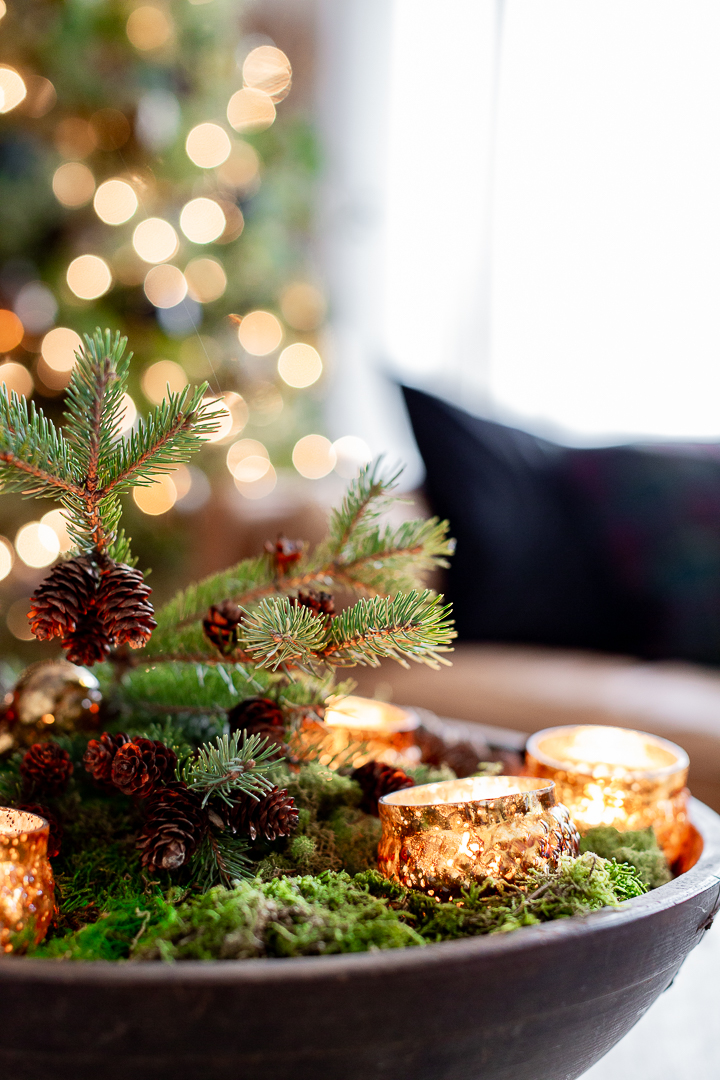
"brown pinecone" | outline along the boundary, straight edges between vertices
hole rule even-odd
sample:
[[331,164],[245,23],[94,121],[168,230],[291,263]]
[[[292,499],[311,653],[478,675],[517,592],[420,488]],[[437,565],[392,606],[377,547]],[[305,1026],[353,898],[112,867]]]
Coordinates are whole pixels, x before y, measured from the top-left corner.
[[142,852],[142,865],[152,870],[176,870],[185,864],[195,851],[208,827],[208,815],[201,805],[200,798],[192,793],[183,783],[175,782],[162,788],[149,798],[146,804],[147,818],[138,840],[138,847]]
[[316,616],[328,619],[335,615],[335,609],[332,595],[323,591],[317,592],[311,589],[307,592],[299,591],[297,597],[291,599],[291,603],[295,606],[300,606],[308,608]]
[[115,735],[103,732],[99,740],[93,739],[89,741],[83,759],[85,769],[94,779],[100,783],[108,785],[112,785],[112,766],[118,750],[131,740],[125,733],[119,733]]
[[165,746],[162,742],[137,737],[122,745],[117,751],[112,762],[111,777],[112,781],[125,795],[136,795],[143,798],[149,796],[167,779],[173,775],[177,759],[173,750]]
[[360,809],[366,813],[378,816],[378,802],[381,797],[392,792],[415,786],[415,781],[400,769],[378,761],[371,761],[353,771],[352,778],[360,784],[363,792],[363,797],[360,804]]
[[101,621],[95,608],[91,607],[87,612],[80,616],[75,629],[63,638],[62,645],[66,652],[67,659],[71,662],[91,667],[95,662],[103,662],[110,653],[113,643],[107,636],[104,625]]
[[235,804],[229,816],[229,826],[233,832],[247,833],[254,841],[259,835],[272,842],[278,838],[290,835],[297,826],[299,814],[292,798],[285,789],[279,789],[276,785],[266,796],[257,801],[248,795],[244,795],[239,802]]
[[33,634],[42,641],[56,637],[65,637],[74,631],[82,617],[91,605],[97,588],[98,574],[93,562],[87,556],[78,556],[57,564],[34,592],[31,598],[31,608],[28,616]]
[[18,805],[17,809],[38,815],[48,820],[49,832],[47,850],[47,854],[49,858],[54,858],[59,854],[64,830],[62,823],[55,812],[44,805],[32,803],[22,803]]
[[73,767],[69,754],[56,743],[51,741],[43,743],[35,743],[23,756],[20,766],[20,772],[23,778],[23,791],[28,792],[35,792],[51,795],[60,794],[65,790],[73,772]]
[[281,578],[286,575],[289,568],[298,563],[301,557],[304,545],[301,540],[292,541],[280,534],[275,542],[269,540],[265,542],[265,551],[272,556],[276,575]]
[[141,571],[121,563],[110,563],[109,568],[102,572],[96,598],[96,605],[107,635],[116,648],[126,644],[135,649],[144,647],[156,625],[153,608],[148,599],[152,591],[145,581]]
[[245,731],[248,736],[255,735],[265,737],[272,743],[276,744],[287,755],[285,720],[282,710],[276,702],[269,698],[250,697],[228,711],[228,719],[230,734]]
[[226,599],[219,604],[211,606],[207,615],[203,622],[203,629],[206,637],[217,647],[221,654],[226,655],[236,648],[238,641],[238,629],[243,617],[241,609],[231,599]]
[[454,744],[446,746],[442,758],[442,762],[450,767],[455,773],[458,778],[470,777],[476,773],[483,758],[468,741],[461,741]]

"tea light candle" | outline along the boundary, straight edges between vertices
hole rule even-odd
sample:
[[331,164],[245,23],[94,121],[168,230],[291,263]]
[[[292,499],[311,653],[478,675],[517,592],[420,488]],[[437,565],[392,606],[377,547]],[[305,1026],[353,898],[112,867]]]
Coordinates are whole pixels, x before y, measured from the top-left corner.
[[511,881],[530,869],[544,870],[556,867],[562,855],[577,855],[579,837],[566,808],[557,802],[554,783],[527,777],[477,777],[417,786],[388,794],[378,801],[382,832],[378,853],[380,871],[387,877],[441,899],[456,897],[470,884],[490,878]]
[[380,760],[390,764],[419,762],[421,754],[415,743],[415,732],[419,725],[419,719],[416,712],[377,700],[350,695],[342,698],[329,700],[322,723],[312,723],[305,731],[309,742],[314,738],[323,739],[321,760],[330,761],[355,744],[363,744],[363,751],[352,755],[351,763],[356,767],[369,760]]
[[652,828],[669,861],[673,862],[682,852],[688,829],[686,784],[689,761],[685,751],[669,741],[644,732],[604,726],[568,726],[543,730],[531,736],[527,745],[526,770],[530,776],[553,779],[558,789],[558,797],[568,808],[581,833],[600,825],[610,825],[621,831]]
[[45,819],[34,814],[18,810],[0,807],[0,953],[24,952],[31,943],[38,943],[45,935],[52,915],[54,903],[54,881],[47,853],[49,826]]

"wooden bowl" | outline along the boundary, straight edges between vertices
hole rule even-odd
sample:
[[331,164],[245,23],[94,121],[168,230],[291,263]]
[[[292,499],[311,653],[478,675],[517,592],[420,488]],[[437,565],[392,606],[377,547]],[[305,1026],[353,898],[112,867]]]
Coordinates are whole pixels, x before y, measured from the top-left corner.
[[596,1062],[632,1027],[675,976],[687,954],[699,942],[720,905],[720,816],[694,800],[690,809],[704,846],[696,864],[670,883],[620,908],[490,936],[408,949],[315,958],[149,964],[67,963],[9,957],[0,960],[0,1078],[7,1080],[386,1080],[572,1080]]

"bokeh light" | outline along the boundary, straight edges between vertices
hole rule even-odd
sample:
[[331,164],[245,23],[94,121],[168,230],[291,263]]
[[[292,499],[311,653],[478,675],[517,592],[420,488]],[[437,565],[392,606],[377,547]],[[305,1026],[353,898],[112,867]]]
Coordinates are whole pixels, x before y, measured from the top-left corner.
[[68,524],[66,515],[61,509],[57,508],[47,512],[40,519],[41,524],[49,526],[55,533],[58,539],[60,552],[64,553],[72,549],[74,545],[68,531]]
[[56,396],[68,386],[72,376],[72,371],[57,371],[49,366],[41,354],[37,359],[35,371],[35,379],[36,385],[40,392],[46,396]]
[[188,291],[187,282],[181,270],[173,265],[164,264],[153,267],[147,274],[144,281],[144,290],[147,297],[155,307],[164,309],[174,307],[183,301]]
[[136,193],[130,184],[118,178],[113,178],[102,183],[97,189],[93,202],[94,209],[100,219],[107,224],[114,225],[120,225],[131,219],[139,207]]
[[9,541],[4,537],[0,536],[0,580],[4,580],[8,576],[12,569],[14,561],[14,551]]
[[30,597],[25,597],[14,602],[8,610],[6,617],[6,625],[15,638],[22,641],[27,641],[34,640],[34,636],[31,629],[27,616],[30,609],[31,603]]
[[[234,484],[238,491],[247,499],[256,500],[266,497],[275,489],[277,482],[277,474],[271,463],[267,462],[267,468],[263,465],[264,459],[256,458],[258,469],[265,469],[256,479],[246,480],[234,476]],[[247,464],[246,468],[249,474],[251,466]]]
[[295,388],[304,388],[313,384],[321,375],[323,368],[322,360],[316,349],[309,344],[298,342],[289,346],[282,351],[278,360],[278,372],[286,384]]
[[168,395],[168,388],[171,393],[180,393],[188,383],[188,379],[182,367],[173,361],[165,360],[159,360],[148,367],[144,372],[141,380],[141,384],[144,395],[152,404],[159,405]]
[[162,47],[167,44],[173,34],[173,23],[167,14],[160,8],[148,5],[143,5],[136,8],[130,13],[126,25],[126,32],[131,44],[141,51],[151,51]]
[[4,390],[9,398],[13,390],[18,396],[30,398],[34,389],[34,384],[30,372],[21,364],[11,361],[0,364],[0,391]]
[[25,112],[34,118],[40,118],[46,115],[57,103],[57,93],[51,81],[41,76],[33,76],[28,91],[28,99],[25,106]]
[[71,262],[67,271],[67,283],[73,293],[81,299],[91,300],[96,299],[105,294],[110,288],[112,284],[112,277],[109,267],[105,261],[97,256],[87,254],[78,257]]
[[292,69],[288,57],[279,49],[273,46],[264,45],[251,50],[244,61],[242,71],[244,83],[248,87],[261,90],[268,94],[273,102],[279,102],[290,92],[292,77]]
[[173,257],[177,250],[179,241],[174,228],[164,219],[154,217],[146,219],[138,224],[133,233],[133,246],[138,255],[147,263],[161,263]]
[[101,150],[108,151],[116,150],[123,146],[129,139],[132,133],[129,121],[125,114],[117,109],[105,108],[98,111],[92,115],[89,122],[93,132],[97,145]]
[[124,393],[121,399],[120,418],[116,433],[119,435],[126,435],[132,428],[137,418],[137,408],[132,398],[128,393]]
[[247,396],[253,423],[259,426],[266,426],[273,423],[282,411],[284,406],[283,398],[275,384],[268,381],[260,381],[254,385]]
[[265,446],[257,440],[246,438],[232,444],[229,448],[226,457],[226,462],[229,472],[234,476],[238,476],[238,468],[246,458],[266,458],[269,462],[269,455]]
[[202,508],[208,501],[212,493],[212,489],[207,476],[202,470],[193,466],[182,465],[172,474],[178,493],[176,508],[183,513],[192,513]]
[[199,197],[188,202],[183,208],[180,215],[180,227],[185,236],[193,243],[202,244],[210,243],[220,237],[226,226],[226,216],[217,201],[204,197]]
[[280,298],[280,306],[283,317],[289,326],[300,331],[310,331],[316,329],[322,322],[325,315],[326,306],[323,294],[312,284],[304,282],[294,282],[287,286],[283,291]]
[[254,193],[258,188],[260,180],[260,159],[255,148],[242,139],[234,143],[229,156],[218,169],[217,176],[220,184],[246,195]]
[[186,140],[186,152],[191,161],[198,167],[206,169],[217,167],[226,161],[231,151],[231,144],[229,136],[224,129],[217,124],[208,122],[197,125],[189,133]]
[[60,203],[66,207],[73,208],[87,204],[92,199],[95,188],[95,180],[92,172],[87,166],[79,162],[67,162],[57,168],[53,176],[52,184],[53,192]]
[[332,471],[336,464],[336,455],[331,442],[322,435],[312,434],[299,439],[293,448],[292,457],[293,464],[298,472],[305,478],[318,479],[327,475]]
[[244,226],[244,218],[240,209],[234,202],[218,198],[217,202],[223,212],[226,222],[225,228],[221,234],[217,239],[217,243],[222,244],[227,244],[237,239],[242,233]]
[[21,288],[16,297],[13,305],[15,313],[21,321],[27,333],[33,335],[44,333],[54,324],[58,308],[57,302],[50,288],[41,281],[30,281]]
[[234,392],[226,392],[220,397],[214,397],[207,399],[213,406],[212,411],[221,412],[219,428],[207,438],[207,442],[216,443],[225,441],[240,433],[247,423],[249,416],[249,410],[246,402],[240,395]]
[[70,159],[81,159],[86,157],[96,149],[97,139],[93,128],[86,119],[70,116],[60,120],[54,130],[53,139],[58,152],[64,157]]
[[39,521],[32,521],[21,527],[16,535],[15,542],[15,548],[20,559],[28,566],[34,568],[46,567],[53,563],[60,553],[60,542],[56,533],[50,526]]
[[227,286],[227,279],[224,269],[220,263],[214,259],[206,257],[190,260],[184,271],[187,282],[189,296],[200,303],[210,303],[222,296]]
[[5,2],[5,0],[0,0],[0,20],[5,16],[7,9]]
[[7,309],[0,309],[0,352],[8,352],[15,348],[21,341],[24,335],[24,328],[21,320],[14,312]]
[[140,510],[144,513],[151,516],[158,516],[170,511],[177,501],[177,490],[171,476],[166,474],[160,474],[147,486],[133,488],[133,499]]
[[47,365],[56,372],[71,372],[76,364],[76,352],[82,350],[82,341],[79,335],[72,329],[65,327],[56,327],[48,332],[43,338],[41,346],[41,354]]
[[372,453],[367,443],[359,437],[348,435],[335,440],[332,445],[336,457],[335,472],[342,477],[348,479],[353,479],[357,477],[361,468],[372,460]]
[[246,87],[232,94],[227,109],[228,122],[237,132],[256,132],[264,130],[272,125],[276,116],[275,106],[270,96],[262,90]]
[[9,112],[22,102],[26,96],[27,92],[26,86],[22,78],[14,68],[4,65],[0,65],[0,114]]
[[281,343],[283,335],[282,327],[278,319],[272,313],[261,310],[256,310],[246,315],[241,321],[237,332],[240,343],[246,351],[252,355],[259,356],[267,355],[274,351]]

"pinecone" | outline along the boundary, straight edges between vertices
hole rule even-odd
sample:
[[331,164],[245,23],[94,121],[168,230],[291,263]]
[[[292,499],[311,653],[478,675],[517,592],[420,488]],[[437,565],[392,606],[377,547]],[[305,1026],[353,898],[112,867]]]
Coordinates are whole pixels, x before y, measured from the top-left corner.
[[55,742],[35,743],[23,756],[20,766],[20,772],[23,778],[23,790],[28,793],[35,792],[51,795],[61,794],[66,788],[73,771],[73,766],[68,753]]
[[70,662],[88,666],[106,659],[110,652],[113,644],[109,638],[95,608],[92,607],[79,618],[75,629],[63,638],[62,645]]
[[369,814],[379,817],[378,802],[381,797],[392,792],[415,786],[415,781],[401,770],[379,761],[371,761],[353,771],[352,778],[360,784],[363,792],[363,797],[360,804],[360,809]]
[[132,648],[141,648],[146,644],[157,624],[154,618],[153,608],[148,599],[152,591],[145,581],[141,571],[121,563],[110,563],[109,569],[102,572],[96,598],[96,605],[107,635],[115,647],[127,644]]
[[332,595],[323,591],[317,592],[311,589],[307,592],[299,591],[297,597],[292,599],[291,602],[294,606],[301,606],[310,609],[315,616],[322,617],[329,619],[335,615],[335,609]]
[[299,562],[303,549],[303,544],[301,540],[291,541],[280,534],[275,542],[267,540],[264,546],[267,553],[271,555],[273,559],[276,576],[281,577],[285,576],[289,568]]
[[287,756],[288,750],[286,743],[285,719],[281,707],[272,699],[260,697],[250,697],[228,711],[228,718],[230,734],[245,730],[248,736],[257,735],[268,738],[269,742],[278,745]]
[[443,763],[448,765],[459,778],[470,777],[476,773],[483,758],[468,741],[461,741],[445,747],[442,759]]
[[290,835],[297,826],[299,813],[287,791],[276,786],[266,796],[258,801],[245,794],[233,808],[229,817],[229,826],[233,832],[247,833],[254,841],[259,835],[272,842],[278,838]]
[[98,782],[105,785],[112,785],[112,770],[114,759],[119,749],[131,740],[123,732],[115,735],[104,732],[99,740],[93,739],[89,741],[83,759],[85,770]]
[[152,870],[176,870],[185,864],[195,851],[208,827],[208,815],[201,805],[200,798],[189,791],[184,783],[174,782],[162,788],[149,798],[146,804],[147,818],[138,840],[138,847],[142,852],[142,865]]
[[56,565],[31,596],[31,608],[28,616],[33,634],[41,641],[56,637],[66,637],[73,632],[92,603],[96,591],[98,579],[97,571],[91,560],[85,556],[77,556]]
[[226,655],[236,648],[238,641],[238,629],[243,617],[241,610],[232,600],[226,599],[219,604],[211,606],[207,616],[203,621],[203,628],[205,635],[218,649],[222,655]]
[[22,803],[18,805],[17,809],[41,816],[48,821],[49,831],[47,850],[47,854],[49,858],[54,858],[59,854],[64,830],[62,823],[54,811],[43,805],[32,803]]
[[177,760],[175,753],[161,742],[138,737],[121,746],[117,751],[112,762],[111,777],[113,783],[126,795],[136,795],[143,798],[149,796],[167,779],[173,774]]

